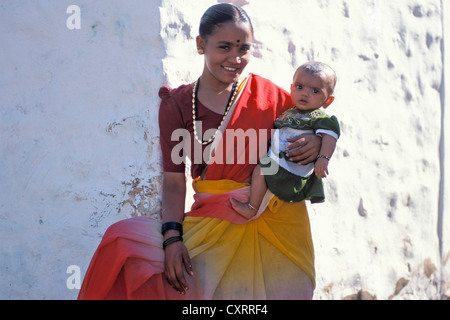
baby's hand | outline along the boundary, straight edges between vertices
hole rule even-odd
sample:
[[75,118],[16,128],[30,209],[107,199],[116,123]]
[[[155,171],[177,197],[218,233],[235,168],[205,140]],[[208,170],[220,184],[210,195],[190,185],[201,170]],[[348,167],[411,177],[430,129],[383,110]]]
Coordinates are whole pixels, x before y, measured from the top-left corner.
[[314,168],[316,176],[319,178],[327,178],[325,177],[329,174],[328,171],[328,160],[324,158],[318,158],[315,163],[315,168]]

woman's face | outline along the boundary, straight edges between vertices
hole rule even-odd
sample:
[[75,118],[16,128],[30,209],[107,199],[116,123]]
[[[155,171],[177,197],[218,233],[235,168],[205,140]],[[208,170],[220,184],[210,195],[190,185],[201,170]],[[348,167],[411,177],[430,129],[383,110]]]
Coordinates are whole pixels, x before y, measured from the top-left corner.
[[253,35],[251,30],[251,26],[247,23],[241,22],[226,22],[215,28],[214,32],[205,39],[197,36],[197,47],[203,50],[205,57],[205,64],[202,76],[206,76],[209,81],[216,81],[221,84],[229,84],[237,81],[249,62],[251,54],[250,50],[253,39]]

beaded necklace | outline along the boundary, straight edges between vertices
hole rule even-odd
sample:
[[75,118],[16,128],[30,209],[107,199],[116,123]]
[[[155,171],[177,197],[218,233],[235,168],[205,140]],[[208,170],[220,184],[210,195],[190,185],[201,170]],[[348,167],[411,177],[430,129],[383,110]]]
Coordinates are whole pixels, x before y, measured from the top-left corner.
[[235,97],[237,93],[237,82],[234,83],[232,89],[224,114],[218,128],[215,133],[208,141],[204,141],[198,137],[196,125],[197,111],[196,105],[198,90],[200,79],[194,82],[192,98],[192,107],[193,123],[194,137],[199,143],[203,145],[207,145],[213,142],[223,123],[226,118],[229,111],[234,101]]

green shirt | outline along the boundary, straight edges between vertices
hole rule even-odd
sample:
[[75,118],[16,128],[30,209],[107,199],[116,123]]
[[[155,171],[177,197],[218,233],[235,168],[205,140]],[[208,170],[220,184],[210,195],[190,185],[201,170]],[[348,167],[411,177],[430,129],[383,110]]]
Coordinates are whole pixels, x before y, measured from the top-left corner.
[[280,117],[275,120],[274,124],[276,128],[280,128],[289,127],[294,129],[303,130],[313,130],[317,134],[323,133],[328,134],[338,139],[340,135],[340,128],[338,120],[335,116],[330,116],[323,111],[319,109],[314,110],[310,111],[303,111],[298,109],[294,107],[284,112]]

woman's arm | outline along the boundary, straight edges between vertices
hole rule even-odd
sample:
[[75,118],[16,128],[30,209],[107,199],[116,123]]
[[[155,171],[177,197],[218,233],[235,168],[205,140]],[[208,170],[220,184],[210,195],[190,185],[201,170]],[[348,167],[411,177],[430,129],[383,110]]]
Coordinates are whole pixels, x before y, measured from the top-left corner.
[[182,223],[184,216],[185,203],[186,191],[186,182],[184,173],[172,172],[164,172],[163,176],[162,187],[162,216],[163,222],[177,222]]
[[301,146],[302,147],[287,153],[286,155],[291,161],[296,162],[300,165],[304,165],[311,162],[315,161],[320,151],[322,142],[322,138],[314,134],[305,134],[287,140],[292,143],[292,144],[287,147],[287,151]]
[[[165,172],[163,176],[162,199],[162,222],[177,222],[182,223],[184,218],[185,201],[186,193],[186,182],[184,173],[175,173]],[[165,274],[168,281],[179,293],[184,294],[188,288],[184,273],[184,269],[192,276],[192,268],[188,252],[183,242],[179,241],[168,245],[165,249]],[[164,235],[164,240],[176,236],[181,236],[178,230],[167,230]]]

